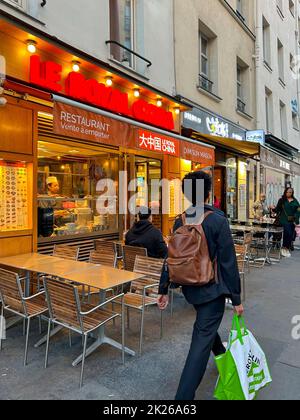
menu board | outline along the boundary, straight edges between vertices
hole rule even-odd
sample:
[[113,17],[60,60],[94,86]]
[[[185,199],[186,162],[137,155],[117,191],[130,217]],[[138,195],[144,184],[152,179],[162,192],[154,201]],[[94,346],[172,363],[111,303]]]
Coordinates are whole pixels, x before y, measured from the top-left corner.
[[6,231],[23,230],[28,229],[29,222],[28,201],[28,171],[26,164],[0,161],[0,231]]

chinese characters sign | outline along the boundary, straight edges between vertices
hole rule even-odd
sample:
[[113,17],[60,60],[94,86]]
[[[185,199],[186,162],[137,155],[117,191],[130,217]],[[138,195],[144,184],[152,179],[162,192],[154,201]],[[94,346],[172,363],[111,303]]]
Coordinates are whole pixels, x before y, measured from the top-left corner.
[[138,148],[151,152],[155,152],[173,156],[179,158],[180,152],[179,140],[156,133],[154,133],[144,130],[140,129],[138,132]]

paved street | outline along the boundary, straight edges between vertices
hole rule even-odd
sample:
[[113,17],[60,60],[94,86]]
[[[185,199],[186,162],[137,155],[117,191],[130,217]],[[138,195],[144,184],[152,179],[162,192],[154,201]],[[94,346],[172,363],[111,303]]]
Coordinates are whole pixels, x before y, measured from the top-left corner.
[[[176,300],[176,309],[174,317],[166,316],[164,340],[159,341],[159,318],[156,310],[151,310],[148,314],[146,322],[146,335],[144,356],[133,358],[127,357],[126,365],[122,366],[118,352],[108,347],[104,347],[90,357],[86,362],[85,387],[79,392],[78,385],[80,368],[72,368],[71,363],[80,352],[80,338],[74,338],[73,348],[69,348],[67,335],[63,333],[54,338],[50,349],[49,367],[46,372],[43,368],[45,347],[35,350],[32,345],[38,338],[38,325],[34,324],[30,340],[29,366],[23,369],[22,362],[24,343],[21,324],[8,332],[8,339],[0,356],[0,399],[78,399],[113,400],[118,399],[145,400],[173,399],[189,346],[193,320],[193,311],[180,296]],[[255,335],[267,354],[274,382],[272,386],[260,393],[260,399],[274,400],[300,399],[300,341],[294,341],[291,337],[291,320],[293,316],[300,313],[300,253],[296,252],[291,260],[284,260],[280,266],[276,265],[270,268],[252,270],[247,282],[247,293],[246,316],[248,327]],[[213,391],[218,374],[211,359],[207,374],[198,394],[198,399],[212,399]],[[138,318],[134,318],[126,341],[130,347],[137,348],[138,342]],[[223,339],[227,338],[231,320],[231,312],[227,311],[221,331]],[[112,335],[118,338],[118,331],[111,328]]]

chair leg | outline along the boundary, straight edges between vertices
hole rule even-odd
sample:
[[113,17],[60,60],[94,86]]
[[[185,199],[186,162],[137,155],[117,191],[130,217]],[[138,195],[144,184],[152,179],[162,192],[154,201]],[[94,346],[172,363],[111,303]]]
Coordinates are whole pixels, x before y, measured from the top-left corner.
[[26,332],[26,320],[24,317],[23,322],[23,338],[25,336]]
[[28,344],[29,340],[30,324],[31,320],[29,317],[27,321],[27,325],[26,342],[25,347],[24,364],[24,368],[27,364],[28,354]]
[[130,310],[128,306],[127,309],[127,328],[130,329]]
[[42,325],[41,316],[38,317],[39,321],[39,333],[41,336],[42,332]]
[[85,361],[87,346],[87,337],[88,339],[87,333],[84,337],[84,345],[82,361],[81,371],[80,382],[80,389],[82,388],[83,382],[83,377]]
[[246,286],[245,277],[245,273],[243,273],[242,278],[243,291],[242,295],[243,301],[244,303],[246,299],[246,292],[245,288]]
[[51,321],[49,318],[48,325],[47,340],[46,347],[45,364],[45,370],[48,366],[48,362],[49,350],[50,337],[51,329]]
[[73,331],[69,330],[69,345],[71,349],[72,347],[72,332]]
[[174,289],[171,289],[171,306],[170,304],[171,308],[171,317],[173,317],[174,309]]
[[124,303],[123,301],[122,306],[121,320],[122,336],[122,360],[123,366],[125,363],[125,308]]
[[144,325],[144,321],[145,309],[143,306],[141,318],[141,324],[140,337],[140,341],[139,350],[141,356],[142,354],[143,339]]
[[161,311],[161,316],[160,325],[161,323],[160,328],[160,339],[164,338],[163,337],[163,311]]
[[[3,331],[2,331],[3,329],[2,322],[1,320],[0,330],[0,351],[2,351],[2,335]],[[1,319],[2,321],[4,317],[4,307],[2,303],[1,308]]]

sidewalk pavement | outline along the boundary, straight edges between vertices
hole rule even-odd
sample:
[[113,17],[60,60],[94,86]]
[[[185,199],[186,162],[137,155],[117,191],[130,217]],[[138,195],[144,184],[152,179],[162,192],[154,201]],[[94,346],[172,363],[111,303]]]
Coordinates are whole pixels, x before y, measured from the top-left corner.
[[[80,391],[78,387],[80,367],[73,368],[71,363],[81,352],[81,338],[73,337],[74,346],[70,349],[67,334],[61,333],[51,341],[48,370],[43,369],[45,346],[38,349],[33,348],[33,344],[39,339],[37,321],[33,326],[30,338],[29,365],[24,369],[23,364],[24,341],[21,324],[8,331],[3,350],[0,354],[0,399],[40,400],[44,399],[99,400],[166,400],[174,398],[180,377],[189,348],[194,320],[194,310],[178,295],[175,300],[175,317],[171,318],[168,311],[165,315],[165,331],[163,340],[159,340],[159,314],[155,307],[146,314],[144,353],[142,357],[126,357],[126,365],[122,366],[120,353],[108,346],[104,346],[86,360],[84,388]],[[300,342],[292,339],[292,318],[296,315],[300,315],[300,252],[296,251],[291,259],[284,260],[281,264],[261,269],[253,269],[247,280],[246,323],[265,351],[267,355],[274,383],[260,393],[259,400],[300,400]],[[213,391],[218,376],[212,357],[205,378],[197,394],[197,400],[213,400]],[[131,329],[127,334],[127,346],[137,350],[139,334],[139,316],[133,316]],[[227,310],[220,332],[223,339],[227,341],[233,311]],[[119,329],[112,326],[107,330],[114,338],[119,339]]]

